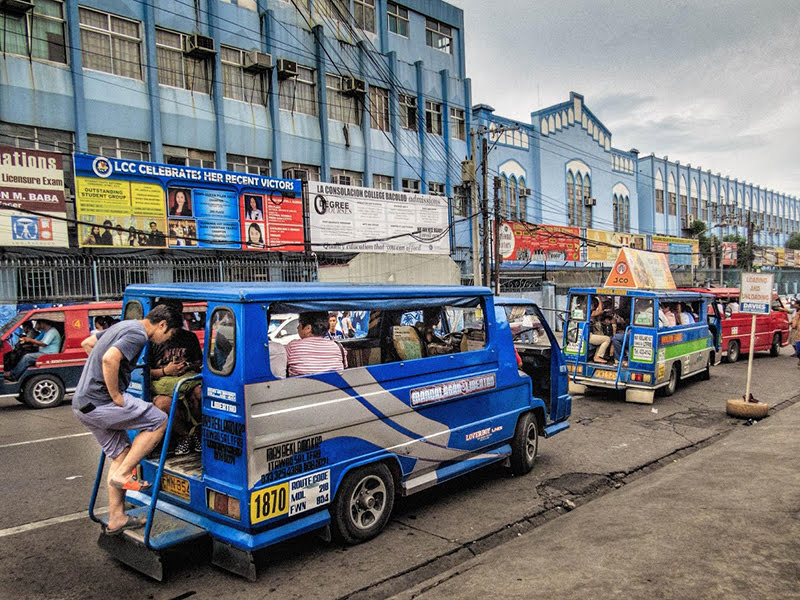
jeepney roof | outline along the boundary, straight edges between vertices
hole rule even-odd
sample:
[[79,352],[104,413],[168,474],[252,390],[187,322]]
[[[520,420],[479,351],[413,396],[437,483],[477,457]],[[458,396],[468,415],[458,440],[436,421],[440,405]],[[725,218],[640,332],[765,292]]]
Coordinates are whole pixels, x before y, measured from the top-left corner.
[[377,299],[408,298],[465,297],[486,296],[493,295],[488,287],[464,286],[411,285],[374,284],[354,284],[307,282],[292,283],[282,282],[190,282],[186,283],[138,284],[127,286],[125,296],[164,297],[230,302],[259,302],[316,300],[320,299],[357,300],[362,298]]
[[681,290],[644,290],[620,288],[571,288],[569,294],[581,294],[604,295],[612,296],[616,295],[638,297],[653,297],[662,298],[675,301],[679,300],[707,298],[713,298],[713,294],[693,291]]
[[519,297],[499,296],[495,296],[495,305],[502,306],[513,305],[517,306],[522,305],[527,305],[538,306],[535,301],[525,298]]

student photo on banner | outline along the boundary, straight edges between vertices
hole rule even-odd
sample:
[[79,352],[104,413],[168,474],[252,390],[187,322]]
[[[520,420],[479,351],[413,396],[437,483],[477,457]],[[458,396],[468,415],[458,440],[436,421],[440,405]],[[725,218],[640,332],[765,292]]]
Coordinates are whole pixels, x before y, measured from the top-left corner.
[[245,194],[244,197],[245,215],[245,219],[249,221],[264,221],[262,206],[263,208],[263,197],[261,196],[250,194]]
[[250,222],[247,227],[247,235],[246,244],[248,248],[261,249],[265,249],[264,237],[261,223]]
[[195,221],[187,219],[170,219],[168,227],[169,247],[193,247],[197,246],[197,231]]
[[[102,224],[86,225],[81,225],[82,235],[81,241],[83,246],[104,246],[108,247],[116,245],[115,240],[117,234],[116,229],[120,224],[109,219],[103,219]],[[99,222],[101,218],[94,216],[89,216],[87,220]]]
[[191,199],[191,192],[189,189],[181,188],[169,188],[168,192],[169,202],[169,207],[168,212],[170,216],[187,217],[193,217]]

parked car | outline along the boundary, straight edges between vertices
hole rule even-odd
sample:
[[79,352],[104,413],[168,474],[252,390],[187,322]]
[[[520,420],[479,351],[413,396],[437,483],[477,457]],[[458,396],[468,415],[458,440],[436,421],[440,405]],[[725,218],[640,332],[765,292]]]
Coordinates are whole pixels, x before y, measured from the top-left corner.
[[286,345],[293,340],[299,339],[297,328],[299,321],[298,314],[279,314],[271,315],[268,327],[268,336],[270,340],[275,341],[283,345]]
[[[749,353],[752,314],[738,312],[740,289],[736,288],[712,288],[706,289],[692,288],[692,290],[713,294],[723,316],[722,323],[722,354],[728,362],[736,362],[742,353]],[[770,314],[757,315],[754,348],[755,352],[769,352],[773,356],[777,356],[781,347],[789,344],[789,315],[788,308],[777,294],[773,294]]]
[[[0,340],[2,347],[3,372],[0,381],[0,396],[13,395],[32,408],[47,408],[59,405],[63,400],[66,392],[73,391],[78,382],[87,356],[80,344],[91,332],[98,317],[120,318],[122,302],[94,302],[59,307],[32,309],[20,312],[0,329]],[[27,369],[16,382],[7,381],[10,372],[6,369],[7,357],[14,348],[22,332],[21,325],[28,320],[48,320],[59,333],[62,341],[60,352],[39,356],[34,365]]]

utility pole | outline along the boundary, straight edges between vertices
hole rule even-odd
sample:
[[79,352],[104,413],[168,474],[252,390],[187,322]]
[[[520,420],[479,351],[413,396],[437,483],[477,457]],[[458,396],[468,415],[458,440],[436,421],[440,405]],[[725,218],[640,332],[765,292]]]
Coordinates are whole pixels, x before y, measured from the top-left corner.
[[462,183],[468,185],[471,210],[471,223],[473,278],[473,285],[477,286],[482,284],[481,262],[480,255],[480,245],[479,224],[477,216],[479,211],[477,191],[475,160],[475,134],[473,130],[470,140],[470,155],[472,158],[462,161]]
[[484,240],[483,251],[484,277],[484,286],[490,286],[489,273],[490,255],[489,242],[489,226],[488,183],[488,151],[489,153],[487,134],[482,135],[482,151],[481,155],[483,186],[483,196],[482,215]]
[[501,181],[499,177],[494,177],[494,225],[493,229],[494,253],[494,268],[493,272],[494,278],[494,291],[495,295],[500,295],[500,266],[502,259],[500,252],[500,227],[501,219],[499,198]]
[[746,252],[747,252],[746,262],[747,266],[747,271],[752,271],[753,267],[753,260],[754,256],[753,245],[753,230],[752,215],[749,210],[747,213]]

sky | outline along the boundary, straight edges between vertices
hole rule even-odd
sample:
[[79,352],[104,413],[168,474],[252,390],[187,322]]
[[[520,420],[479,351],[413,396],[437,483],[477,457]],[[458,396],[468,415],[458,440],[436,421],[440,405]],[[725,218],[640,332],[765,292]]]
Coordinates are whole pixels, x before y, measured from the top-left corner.
[[797,160],[800,134],[800,3],[796,0],[672,0],[667,2],[648,0],[448,0],[452,4],[464,10],[467,76],[472,80],[472,102],[492,105],[495,114],[530,123],[530,112],[568,100],[571,90],[583,95],[585,104],[612,133],[612,146],[626,151],[635,147],[643,157],[651,153],[766,188],[800,198],[800,165]]

